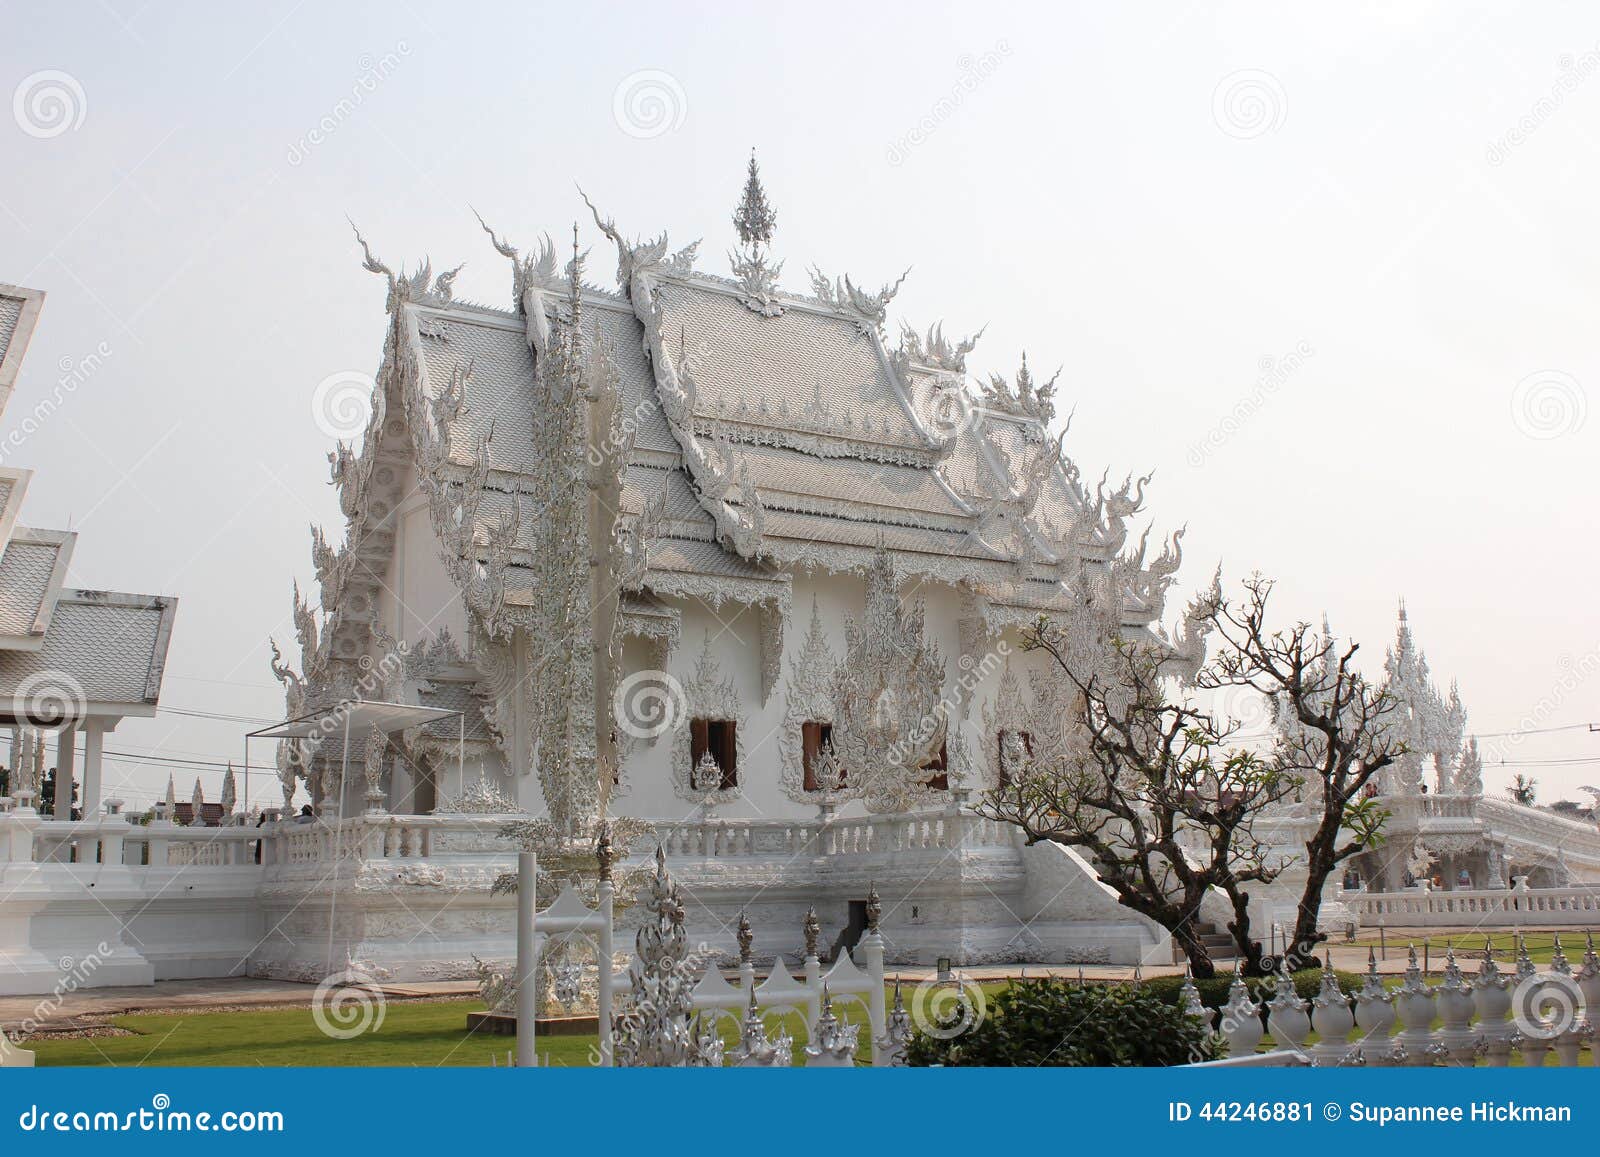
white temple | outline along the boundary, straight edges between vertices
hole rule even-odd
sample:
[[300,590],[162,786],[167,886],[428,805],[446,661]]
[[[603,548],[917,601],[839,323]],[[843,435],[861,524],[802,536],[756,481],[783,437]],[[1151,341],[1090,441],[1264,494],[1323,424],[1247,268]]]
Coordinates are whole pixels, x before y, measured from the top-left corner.
[[[1045,660],[1020,648],[1019,630],[1047,614],[1095,646],[1110,632],[1166,646],[1176,670],[1199,663],[1205,644],[1187,611],[1164,630],[1165,596],[1180,563],[1180,531],[1154,550],[1136,527],[1148,479],[1088,483],[1056,430],[1055,386],[1022,364],[1011,379],[974,380],[965,362],[977,339],[950,340],[941,327],[885,332],[898,280],[875,292],[814,270],[806,294],[780,288],[774,215],[753,165],[736,214],[730,277],[697,268],[697,246],[633,240],[596,209],[592,216],[617,254],[617,289],[595,286],[546,239],[527,254],[484,226],[511,271],[511,297],[496,307],[456,300],[453,271],[397,273],[361,241],[366,268],[385,279],[387,324],[364,437],[329,456],[346,526],[338,536],[312,528],[317,604],[294,591],[299,663],[273,650],[290,717],[349,715],[351,704],[406,704],[460,713],[425,725],[285,743],[277,754],[284,810],[212,828],[136,824],[86,807],[84,822],[41,820],[20,796],[0,819],[0,884],[28,878],[39,905],[0,901],[0,955],[107,949],[143,963],[145,978],[242,974],[320,980],[344,968],[391,980],[460,978],[513,956],[513,901],[490,890],[515,857],[500,831],[514,815],[580,843],[602,815],[645,821],[667,856],[687,902],[690,938],[732,958],[741,912],[760,930],[760,953],[795,953],[814,906],[825,946],[860,935],[873,889],[884,899],[878,925],[891,963],[1172,961],[1166,932],[1122,906],[1083,856],[975,815],[968,802],[998,781],[1005,751],[1033,745]],[[1357,866],[1367,889],[1417,889],[1427,854],[1461,895],[1600,881],[1600,830],[1486,797],[1458,697],[1438,695],[1403,623],[1387,677],[1408,702],[1413,754],[1383,785],[1394,834]],[[1296,901],[1293,872],[1258,895],[1260,935]],[[1292,855],[1307,819],[1293,804],[1272,819]],[[1334,888],[1329,923],[1361,920],[1363,899]],[[94,912],[87,892],[147,901]]]
[[[312,531],[322,614],[296,596],[302,672],[276,667],[290,689],[290,713],[356,693],[469,711],[464,782],[459,781],[453,726],[386,745],[377,779],[384,809],[425,813],[486,792],[561,823],[584,822],[595,810],[591,608],[583,533],[585,417],[563,401],[565,346],[577,332],[616,397],[622,553],[615,705],[621,751],[609,811],[672,826],[708,823],[778,841],[786,824],[858,824],[884,853],[894,838],[890,815],[951,813],[998,772],[983,727],[1007,668],[1028,668],[1014,632],[1043,613],[1067,615],[1090,601],[1116,607],[1123,632],[1151,633],[1180,558],[1179,533],[1155,556],[1128,538],[1147,480],[1088,486],[1052,431],[1055,387],[1022,365],[1013,379],[971,384],[964,361],[975,340],[949,341],[940,326],[887,339],[885,314],[899,282],[874,293],[814,271],[809,295],[778,289],[773,217],[751,163],[730,279],[696,269],[696,245],[672,252],[665,236],[635,244],[595,211],[617,254],[618,290],[577,283],[548,240],[528,257],[491,232],[513,275],[508,308],[455,301],[449,274],[395,275],[368,251],[368,267],[387,276],[389,328],[364,442],[332,457],[347,525],[340,545]],[[883,919],[907,959],[1137,959],[1164,938],[1109,899],[1073,853],[1049,845],[1023,851],[996,828],[987,846],[940,849],[931,875],[925,857],[867,854],[846,863],[780,854],[673,868],[713,928],[749,904],[819,906],[841,927],[873,878],[896,900]],[[283,764],[325,808],[335,752],[291,752]],[[392,676],[378,688],[362,675],[386,667]],[[346,816],[363,806],[347,785]]]

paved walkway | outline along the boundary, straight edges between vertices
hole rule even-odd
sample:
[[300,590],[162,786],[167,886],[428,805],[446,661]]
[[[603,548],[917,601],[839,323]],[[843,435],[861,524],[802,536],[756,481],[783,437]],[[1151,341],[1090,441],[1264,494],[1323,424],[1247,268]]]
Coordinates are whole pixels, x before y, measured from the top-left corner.
[[[43,1032],[76,1031],[107,1023],[112,1017],[133,1013],[199,1012],[310,1006],[317,987],[311,984],[250,978],[218,978],[159,982],[152,986],[111,987],[79,990],[56,999],[49,996],[0,996],[0,1029],[13,1030],[24,1021],[32,1021]],[[426,1000],[477,994],[475,982],[442,982],[384,986],[387,1000]]]
[[[98,988],[69,993],[56,1000],[46,996],[0,996],[0,1029],[13,1030],[26,1019],[48,1032],[76,1031],[107,1023],[112,1017],[134,1013],[159,1013],[309,1007],[317,987],[311,984],[240,977],[166,981],[150,986]],[[1387,956],[1379,962],[1379,971],[1387,975],[1403,973],[1407,965],[1407,944],[1429,941],[1429,975],[1438,975],[1444,964],[1446,940],[1453,940],[1459,949],[1463,969],[1475,971],[1474,937],[1482,938],[1482,929],[1441,928],[1388,935]],[[1103,981],[1130,980],[1134,970],[1128,966],[1027,964],[971,967],[958,970],[968,979],[983,982],[1016,977],[1050,975]],[[474,995],[478,989],[473,981],[384,985],[383,992],[389,1000],[437,1000]],[[1367,967],[1368,945],[1333,942],[1323,946],[1337,969],[1360,973]],[[889,967],[887,974],[913,984],[935,976],[935,968],[924,966]],[[1182,975],[1183,965],[1155,965],[1141,968],[1142,976]],[[1218,972],[1229,973],[1232,962],[1219,961]],[[1582,930],[1574,929],[1576,944],[1581,955]]]

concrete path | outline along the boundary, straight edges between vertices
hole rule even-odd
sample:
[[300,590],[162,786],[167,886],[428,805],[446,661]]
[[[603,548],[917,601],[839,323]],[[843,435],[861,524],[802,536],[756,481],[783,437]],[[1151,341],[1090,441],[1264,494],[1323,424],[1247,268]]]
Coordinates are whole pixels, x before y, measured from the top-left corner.
[[[111,1017],[133,1013],[158,1013],[243,1010],[279,1007],[310,1007],[317,986],[294,982],[245,978],[219,978],[160,982],[152,986],[113,987],[79,990],[56,998],[49,996],[0,996],[0,1029],[14,1031],[26,1020],[44,1032],[71,1032],[107,1023]],[[423,1000],[474,995],[478,991],[475,982],[444,982],[384,986],[387,1000]]]
[[[107,1023],[111,1017],[133,1013],[193,1012],[311,1006],[316,985],[240,977],[159,982],[152,986],[87,989],[65,994],[58,999],[47,996],[0,996],[0,1029],[13,1031],[26,1020],[46,1032],[76,1031]],[[1134,970],[1128,966],[1028,964],[963,968],[960,975],[977,982],[996,981],[1023,975],[1046,975],[1102,981],[1131,980]],[[1446,940],[1458,945],[1461,967],[1470,973],[1478,967],[1472,939],[1483,935],[1480,929],[1427,929],[1429,975],[1438,976],[1444,965]],[[389,1000],[437,1000],[476,995],[476,983],[469,981],[384,985],[383,992]],[[1386,958],[1379,961],[1379,971],[1387,976],[1405,971],[1408,943],[1415,942],[1420,950],[1425,933],[1390,932]],[[1368,945],[1331,942],[1323,947],[1337,969],[1360,973],[1367,967]],[[889,967],[887,975],[913,985],[936,975],[932,966]],[[1183,974],[1183,965],[1153,965],[1139,970],[1146,977]],[[1577,955],[1582,955],[1582,930],[1573,929]],[[1231,962],[1222,961],[1217,968],[1223,974],[1231,972]]]

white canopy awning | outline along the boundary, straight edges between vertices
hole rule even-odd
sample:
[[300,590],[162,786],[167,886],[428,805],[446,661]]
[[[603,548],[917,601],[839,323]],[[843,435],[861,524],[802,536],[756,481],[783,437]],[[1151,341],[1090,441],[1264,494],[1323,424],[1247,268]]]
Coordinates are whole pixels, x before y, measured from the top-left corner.
[[462,711],[405,704],[365,701],[344,701],[310,714],[285,721],[248,733],[246,738],[276,738],[343,737],[347,734],[353,737],[363,737],[375,726],[386,734],[419,726],[447,718],[463,716]]

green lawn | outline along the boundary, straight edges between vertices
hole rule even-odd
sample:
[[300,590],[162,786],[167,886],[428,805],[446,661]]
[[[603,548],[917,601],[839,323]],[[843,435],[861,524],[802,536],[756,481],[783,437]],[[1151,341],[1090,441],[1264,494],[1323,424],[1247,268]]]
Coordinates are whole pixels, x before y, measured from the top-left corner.
[[[480,1002],[390,1002],[378,1029],[347,1040],[331,1039],[319,1029],[309,1009],[183,1014],[128,1015],[114,1018],[112,1024],[135,1035],[30,1041],[23,1046],[35,1052],[37,1065],[134,1066],[488,1066],[492,1058],[504,1065],[515,1038],[466,1031],[466,1015],[483,1007]],[[541,1037],[537,1048],[543,1062],[552,1065],[588,1066],[599,1043],[595,1034]],[[835,1011],[850,1023],[866,1024],[865,1008],[854,1000],[838,1004]],[[735,1026],[724,1018],[720,1032],[730,1049],[737,1041]],[[786,1018],[791,1035],[804,1041],[797,1013]],[[863,1063],[871,1057],[865,1030],[857,1059]]]
[[[1516,933],[1491,932],[1427,937],[1429,970],[1436,975],[1445,965],[1447,943],[1455,948],[1458,965],[1466,972],[1475,971],[1481,961],[1486,939],[1492,944],[1496,963],[1504,970],[1514,966],[1516,958]],[[1537,965],[1548,966],[1553,956],[1556,934],[1547,930],[1522,934],[1531,960]],[[1390,932],[1385,938],[1387,960],[1405,960],[1409,944],[1416,946],[1420,963],[1423,957],[1423,937]],[[1582,932],[1559,933],[1563,951],[1575,972],[1581,967],[1585,949],[1585,936]],[[1363,947],[1380,945],[1379,938],[1368,931],[1363,931],[1355,944]]]

